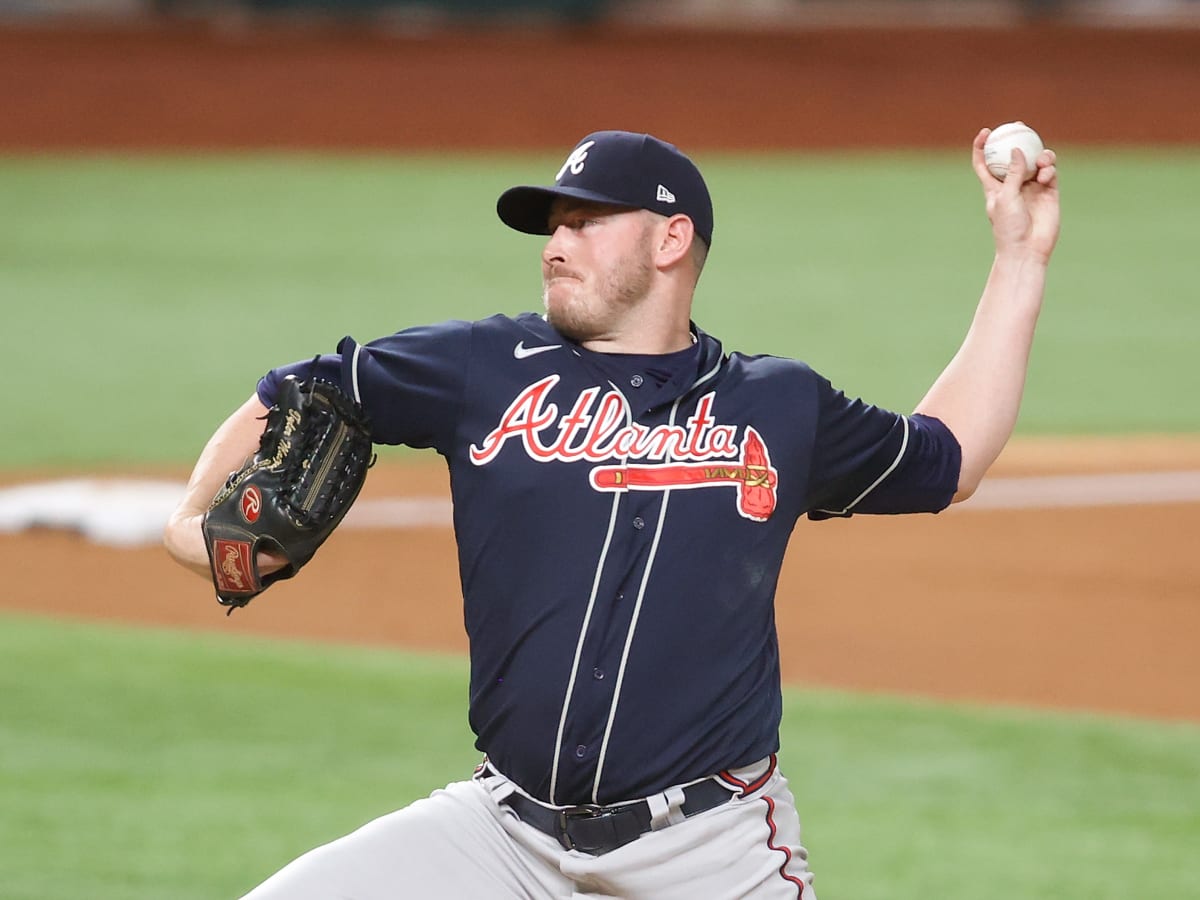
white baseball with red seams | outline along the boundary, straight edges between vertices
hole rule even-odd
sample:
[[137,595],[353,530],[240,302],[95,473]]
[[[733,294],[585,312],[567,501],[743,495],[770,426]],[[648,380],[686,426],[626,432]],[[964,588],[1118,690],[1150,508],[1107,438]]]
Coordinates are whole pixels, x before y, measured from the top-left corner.
[[1024,180],[1031,180],[1036,175],[1036,160],[1045,148],[1042,140],[1035,130],[1022,122],[1017,121],[998,126],[988,135],[984,147],[984,160],[990,173],[998,179],[1005,180],[1013,149],[1020,149],[1025,158],[1027,167]]

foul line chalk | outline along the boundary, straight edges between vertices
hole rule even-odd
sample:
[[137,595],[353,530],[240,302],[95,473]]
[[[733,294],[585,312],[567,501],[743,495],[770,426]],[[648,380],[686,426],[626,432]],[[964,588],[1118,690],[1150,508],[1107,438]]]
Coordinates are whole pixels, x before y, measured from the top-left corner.
[[1007,509],[1055,509],[1163,504],[1182,504],[1200,502],[1200,471],[994,478],[984,480],[972,498],[954,509],[965,511],[977,511]]
[[[77,532],[95,543],[120,546],[143,546],[160,542],[164,524],[185,490],[182,483],[127,479],[74,479],[51,482],[23,484],[0,490],[0,534],[42,528]],[[994,478],[985,479],[972,499],[953,508],[954,514],[1000,510],[1028,510],[1200,503],[1200,471]],[[357,530],[427,528],[448,528],[453,524],[452,508],[448,498],[434,497],[361,499],[349,512],[340,527]]]

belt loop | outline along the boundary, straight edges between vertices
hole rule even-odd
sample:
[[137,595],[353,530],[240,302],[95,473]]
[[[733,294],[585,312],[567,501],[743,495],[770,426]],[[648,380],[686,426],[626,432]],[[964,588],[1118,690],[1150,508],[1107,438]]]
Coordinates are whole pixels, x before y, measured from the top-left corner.
[[651,815],[650,824],[651,830],[660,830],[670,824],[669,817],[671,809],[665,793],[647,797],[646,802]]
[[490,793],[492,800],[498,804],[501,804],[516,792],[516,788],[514,784],[501,776],[493,779],[490,783],[483,783],[484,788]]
[[683,788],[676,786],[667,789],[664,793],[669,805],[668,818],[668,824],[674,825],[684,821],[686,817],[682,808],[685,801],[685,793]]
[[685,798],[684,790],[679,787],[672,787],[661,793],[645,798],[651,815],[650,826],[652,830],[660,830],[664,828],[684,821],[686,817],[682,809]]
[[516,792],[516,785],[492,766],[489,762],[485,761],[476,771],[474,778],[490,795],[493,801],[500,804]]

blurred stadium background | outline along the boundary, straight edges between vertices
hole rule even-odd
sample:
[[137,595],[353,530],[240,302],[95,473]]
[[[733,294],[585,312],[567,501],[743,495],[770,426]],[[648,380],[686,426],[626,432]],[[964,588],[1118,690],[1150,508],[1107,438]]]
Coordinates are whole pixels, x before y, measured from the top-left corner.
[[819,25],[903,24],[1008,26],[1025,22],[1067,22],[1110,25],[1195,26],[1197,22],[1196,0],[852,0],[848,3],[837,0],[3,0],[0,13],[15,17],[133,17],[164,14],[205,17],[240,12],[293,15],[315,13],[336,17],[407,18],[414,20],[511,21],[621,22],[653,26],[667,24],[708,27],[766,27]]
[[[160,499],[111,492],[113,475],[177,488],[204,439],[268,366],[324,349],[347,329],[364,338],[417,322],[530,307],[530,243],[495,226],[490,206],[499,188],[554,171],[568,146],[596,126],[653,129],[698,156],[718,194],[720,247],[702,284],[698,320],[733,347],[802,356],[851,390],[893,406],[911,405],[962,335],[991,251],[963,150],[978,126],[1024,117],[1065,153],[1066,221],[1016,447],[1000,475],[1143,477],[1121,501],[1108,482],[1074,482],[1081,506],[969,510],[904,522],[855,521],[801,529],[781,587],[780,623],[789,687],[782,756],[801,806],[822,900],[1195,898],[1200,834],[1200,604],[1200,418],[1195,246],[1200,234],[1200,0],[424,0],[0,0],[0,355],[13,371],[0,440],[0,678],[0,895],[10,899],[234,897],[295,855],[468,772],[472,762],[451,536],[445,526],[337,534],[303,575],[226,620],[203,582],[172,567],[153,543]],[[101,545],[60,492],[31,513],[14,510],[26,487],[86,478],[101,519],[146,502],[153,528]],[[425,461],[399,454],[372,476],[378,500],[444,498],[445,478]],[[1038,495],[1048,482],[1012,485]]]

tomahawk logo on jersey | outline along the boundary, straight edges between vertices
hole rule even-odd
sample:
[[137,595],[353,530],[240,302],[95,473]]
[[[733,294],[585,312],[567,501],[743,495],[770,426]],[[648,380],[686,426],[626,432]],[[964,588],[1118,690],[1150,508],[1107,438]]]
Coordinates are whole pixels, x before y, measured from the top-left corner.
[[[316,363],[318,376],[338,379],[367,409],[374,441],[436,448],[450,468],[471,666],[470,720],[480,749],[524,790],[550,803],[601,803],[645,796],[725,768],[751,764],[777,751],[781,701],[773,615],[775,577],[798,517],[943,509],[958,483],[957,443],[937,420],[901,416],[845,397],[806,365],[790,359],[726,355],[718,341],[696,328],[692,348],[659,358],[593,353],[568,341],[538,315],[416,327],[361,346],[349,338]],[[307,374],[305,363],[272,372],[260,385],[260,398],[269,404],[277,379],[291,371]],[[696,543],[698,521],[713,539]],[[527,564],[542,557],[556,560],[553,566]]]

